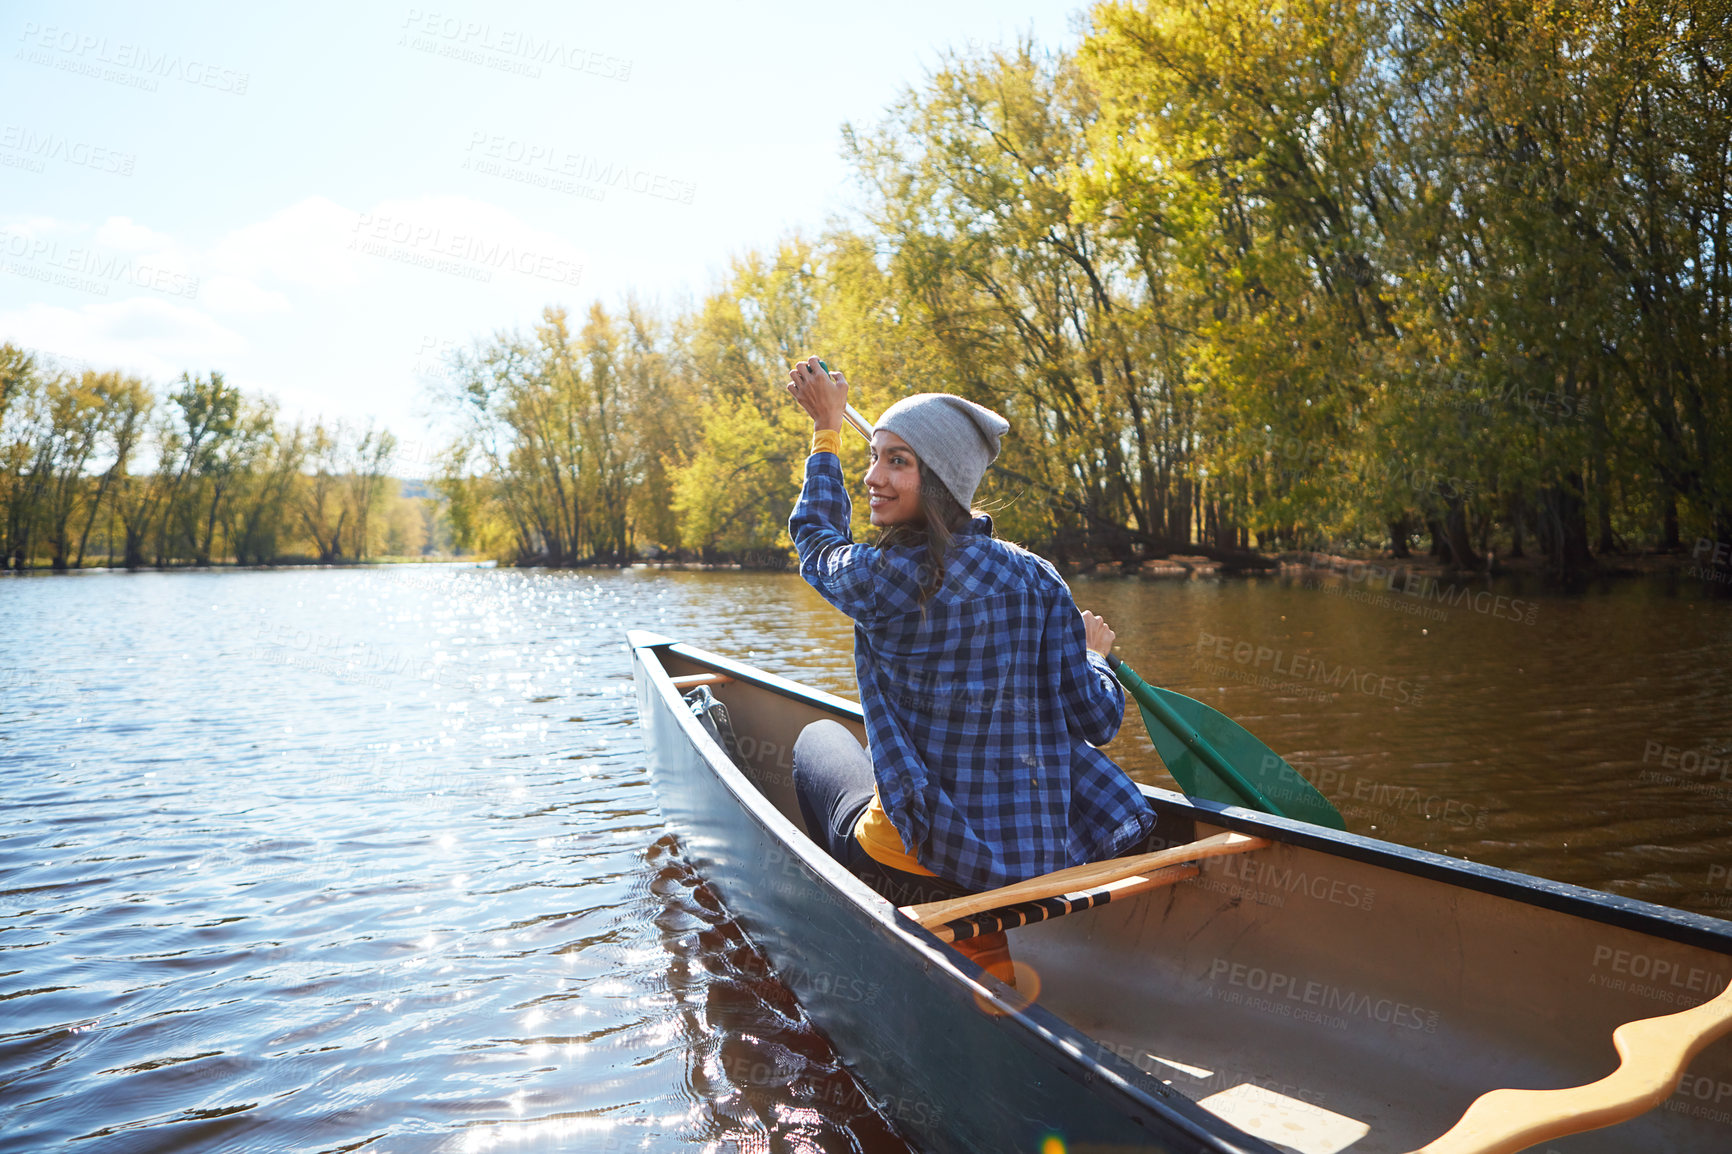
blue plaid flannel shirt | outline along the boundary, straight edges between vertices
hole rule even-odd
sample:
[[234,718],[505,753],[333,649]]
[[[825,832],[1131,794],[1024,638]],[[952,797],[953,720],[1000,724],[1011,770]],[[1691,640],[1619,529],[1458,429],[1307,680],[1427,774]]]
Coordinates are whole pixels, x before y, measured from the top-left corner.
[[805,483],[789,524],[804,578],[828,601],[854,620],[857,676],[875,777],[884,809],[906,845],[932,872],[970,889],[991,888],[1066,867],[1116,856],[1139,844],[1155,823],[1153,812],[1124,771],[1093,746],[1109,742],[1124,720],[1124,692],[1101,656],[1086,649],[1084,626],[1068,588],[1048,561],[991,537],[991,521],[983,516],[957,535],[947,558],[944,582],[922,611],[918,599],[926,548],[853,545],[849,530],[850,502],[837,456],[817,452],[808,458]]

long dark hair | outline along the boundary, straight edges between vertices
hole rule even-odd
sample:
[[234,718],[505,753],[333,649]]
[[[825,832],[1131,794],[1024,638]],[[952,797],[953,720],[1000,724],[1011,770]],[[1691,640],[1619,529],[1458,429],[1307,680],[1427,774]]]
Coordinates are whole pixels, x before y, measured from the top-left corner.
[[922,609],[943,584],[946,557],[956,534],[969,524],[972,516],[939,480],[934,472],[919,464],[921,516],[918,520],[894,524],[883,529],[876,542],[880,548],[895,546],[916,547],[924,545],[928,551],[919,597]]

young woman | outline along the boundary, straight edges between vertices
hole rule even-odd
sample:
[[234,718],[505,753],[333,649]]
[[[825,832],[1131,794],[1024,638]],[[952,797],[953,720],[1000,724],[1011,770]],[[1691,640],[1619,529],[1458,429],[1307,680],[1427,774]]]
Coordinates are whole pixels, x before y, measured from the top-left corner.
[[806,581],[854,622],[857,674],[870,754],[837,722],[815,722],[795,743],[794,778],[807,828],[841,862],[897,905],[942,900],[1136,849],[1153,827],[1154,815],[1129,777],[1095,747],[1112,739],[1124,717],[1123,691],[1104,660],[1115,635],[1101,618],[1078,610],[1067,587],[1049,562],[992,536],[991,518],[969,512],[973,496],[1009,425],[993,411],[949,394],[919,394],[893,404],[878,421],[864,482],[872,524],[882,530],[875,546],[853,544],[849,532],[850,503],[837,454],[848,387],[842,373],[825,374],[815,356],[790,370],[789,392],[815,420],[812,451],[790,528]]

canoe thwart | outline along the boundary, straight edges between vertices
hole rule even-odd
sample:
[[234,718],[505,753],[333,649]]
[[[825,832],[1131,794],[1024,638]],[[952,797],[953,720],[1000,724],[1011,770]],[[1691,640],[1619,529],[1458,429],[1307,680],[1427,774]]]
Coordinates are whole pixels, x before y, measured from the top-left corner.
[[674,687],[682,692],[698,686],[721,685],[730,683],[735,680],[732,676],[721,673],[703,673],[689,675],[675,676],[670,679]]
[[1149,874],[1165,867],[1264,848],[1271,844],[1265,839],[1226,831],[1198,841],[1150,853],[1075,866],[991,890],[947,900],[900,908],[900,912],[929,929],[972,915],[1007,906],[1085,892],[1122,879]]
[[1495,1089],[1477,1098],[1454,1127],[1413,1154],[1512,1154],[1549,1140],[1622,1122],[1653,1109],[1675,1091],[1689,1062],[1706,1046],[1732,1031],[1732,985],[1713,999],[1687,1011],[1625,1023],[1612,1036],[1622,1064],[1607,1077],[1586,1085],[1553,1090]]
[[1091,890],[997,908],[932,927],[934,934],[946,942],[960,941],[1001,932],[1079,912],[1198,876],[1200,869],[1194,864],[1182,864],[1128,877]]

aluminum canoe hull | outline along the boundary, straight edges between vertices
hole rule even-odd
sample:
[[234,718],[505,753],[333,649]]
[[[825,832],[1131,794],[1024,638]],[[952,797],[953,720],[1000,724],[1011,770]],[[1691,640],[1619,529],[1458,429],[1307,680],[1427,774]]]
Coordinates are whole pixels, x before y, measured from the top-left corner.
[[[807,722],[829,717],[863,733],[856,704],[664,637],[631,634],[638,708],[655,791],[681,848],[903,1134],[931,1152],[1050,1151],[1055,1137],[1068,1154],[1114,1151],[1400,1154],[1443,1132],[1478,1094],[1499,1086],[1561,1087],[1595,1080],[1616,1066],[1610,1031],[1622,1022],[1687,1008],[1717,993],[1732,976],[1732,924],[1143,787],[1162,818],[1157,835],[1177,844],[1229,828],[1272,840],[1268,851],[1209,863],[1198,879],[1130,901],[1012,932],[1012,950],[1042,987],[1032,1003],[905,918],[833,860],[801,828],[790,775],[792,741]],[[1703,1051],[1665,1106],[1626,1124],[1547,1143],[1555,1154],[1732,1150],[1732,1039]],[[734,679],[716,690],[734,716],[743,770],[697,725],[671,678],[711,671]]]

